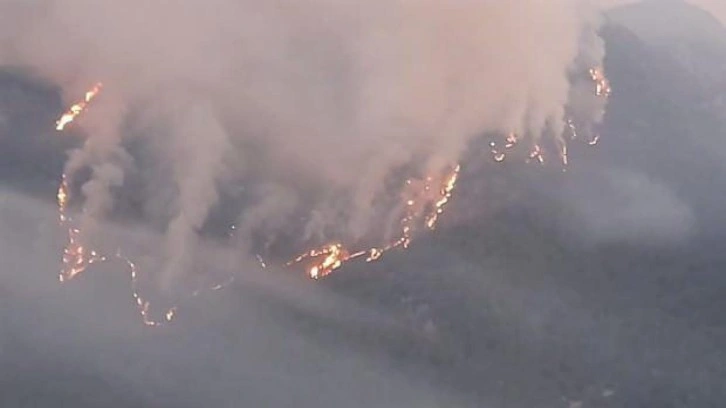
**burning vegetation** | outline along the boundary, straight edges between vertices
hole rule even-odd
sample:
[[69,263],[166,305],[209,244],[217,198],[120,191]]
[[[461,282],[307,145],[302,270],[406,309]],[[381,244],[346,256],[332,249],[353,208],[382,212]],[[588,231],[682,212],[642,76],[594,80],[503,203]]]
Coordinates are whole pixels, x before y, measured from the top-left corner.
[[[309,278],[318,280],[325,277],[352,261],[371,262],[379,260],[389,251],[408,248],[417,234],[427,230],[435,230],[455,192],[462,166],[457,162],[441,174],[430,174],[418,179],[410,178],[405,180],[400,197],[402,210],[394,238],[374,246],[350,247],[341,242],[331,242],[308,250],[279,265],[285,268],[304,271]],[[71,196],[71,180],[63,173],[58,190],[57,199],[60,225],[67,230],[67,241],[62,258],[62,268],[59,275],[60,282],[68,282],[81,274],[94,264],[115,260],[124,265],[129,271],[132,299],[144,324],[148,326],[160,326],[173,320],[178,310],[176,306],[164,310],[159,319],[153,319],[150,302],[141,295],[139,287],[139,272],[136,263],[118,249],[115,254],[104,254],[84,242],[83,232],[69,214],[69,204]],[[544,164],[548,152],[538,143],[528,143],[516,133],[508,133],[500,144],[491,140],[489,146],[492,159],[496,162],[504,162],[510,155],[524,148],[524,162]],[[71,106],[56,122],[56,130],[62,131],[85,111],[102,90],[100,81],[86,92],[83,100]],[[552,145],[559,146],[557,154],[564,169],[568,164],[568,143],[579,138],[579,131],[573,119],[568,117],[565,121],[567,134]],[[611,93],[610,85],[602,69],[593,67],[588,72],[594,88],[594,95],[606,101]],[[600,136],[595,134],[585,142],[589,145],[597,145]],[[219,290],[231,283],[231,279],[226,282],[212,286],[210,290]],[[260,266],[264,269],[268,267],[268,261],[256,254]],[[191,295],[198,295],[199,289]]]
[[[548,156],[558,156],[561,164],[565,170],[569,164],[568,145],[576,141],[583,141],[590,146],[596,146],[600,139],[599,133],[593,131],[581,132],[577,125],[576,119],[568,115],[565,119],[565,134],[556,137],[549,144],[553,146],[549,150],[544,148],[542,143],[536,142],[524,143],[525,139],[514,133],[508,133],[502,142],[492,141],[489,144],[491,157],[494,162],[502,163],[511,155],[517,155],[521,149],[528,149],[524,155],[526,163],[544,164]],[[612,91],[609,81],[600,67],[595,67],[587,70],[588,75],[594,96],[601,101],[605,107]],[[581,139],[582,133],[587,133],[588,139]],[[529,144],[528,148],[519,146]]]
[[76,118],[85,111],[91,102],[101,91],[103,85],[99,82],[86,92],[83,100],[71,106],[56,122],[56,131],[63,131],[66,127],[68,125],[75,121]]

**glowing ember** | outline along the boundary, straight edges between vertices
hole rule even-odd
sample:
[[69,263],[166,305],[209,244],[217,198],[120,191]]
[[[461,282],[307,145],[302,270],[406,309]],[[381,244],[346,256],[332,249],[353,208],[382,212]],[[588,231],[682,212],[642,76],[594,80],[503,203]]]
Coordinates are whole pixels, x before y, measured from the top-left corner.
[[597,67],[595,68],[591,68],[589,71],[590,76],[596,87],[596,96],[609,97],[612,91],[609,81],[601,68]]
[[116,259],[126,264],[130,272],[132,297],[134,299],[137,310],[141,317],[143,322],[147,326],[159,326],[167,322],[171,322],[176,315],[177,306],[175,306],[168,309],[164,315],[164,320],[154,320],[150,315],[151,304],[140,295],[139,288],[139,276],[136,264],[129,258],[121,254],[120,249],[115,255]]
[[[139,277],[136,264],[130,259],[122,255],[120,251],[110,257],[102,254],[93,249],[89,249],[81,243],[81,230],[74,223],[68,212],[68,208],[70,196],[70,183],[66,174],[62,174],[61,180],[57,194],[57,201],[60,225],[67,229],[68,241],[63,251],[62,266],[59,276],[59,282],[67,282],[81,274],[91,265],[115,259],[121,261],[128,267],[131,279],[132,297],[144,324],[148,326],[159,326],[164,322],[153,320],[150,316],[150,303],[141,296],[138,289]],[[92,89],[86,92],[84,101],[74,105],[56,123],[56,129],[61,131],[80,114],[84,111],[92,99],[101,91],[102,83],[97,83]],[[176,306],[164,313],[165,322],[170,322],[176,314]]]
[[366,262],[370,262],[375,261],[381,258],[384,252],[383,250],[376,248],[371,248],[368,252],[368,257],[366,258]]
[[[353,258],[345,248],[339,243],[326,244],[322,248],[313,249],[299,256],[286,264],[286,266],[290,266],[301,263],[308,263],[307,270],[309,276],[314,279],[318,279],[328,275],[341,266],[345,262]],[[363,255],[360,252],[357,256]]]
[[59,209],[60,215],[60,222],[65,222],[66,220],[65,211],[67,206],[68,200],[68,186],[67,177],[63,173],[61,183],[58,190],[57,195],[57,201]]
[[428,228],[432,230],[435,229],[437,223],[440,215],[443,214],[445,207],[448,203],[456,186],[461,168],[458,164],[449,175],[444,180],[443,186],[440,191],[441,198],[435,202],[432,212],[426,216],[426,224]]
[[[68,242],[63,252],[62,267],[59,277],[59,282],[67,282],[81,274],[91,265],[114,259],[121,261],[128,267],[131,281],[132,295],[135,304],[144,324],[148,326],[160,326],[162,322],[153,320],[150,316],[150,303],[141,297],[138,288],[138,281],[139,277],[136,264],[130,259],[122,255],[119,250],[112,258],[101,254],[94,250],[89,250],[80,243],[81,230],[73,225],[73,220],[67,213],[67,209],[69,197],[69,184],[67,176],[63,174],[61,183],[58,190],[57,199],[61,226],[68,229]],[[176,307],[167,310],[164,321],[169,322],[175,317]]]
[[264,259],[261,255],[257,254],[255,256],[259,264],[262,269],[266,269],[267,267],[267,265]]
[[489,145],[490,145],[490,151],[494,160],[494,161],[499,163],[504,161],[506,157],[505,153],[497,149],[497,147],[496,143],[492,141]]
[[[309,277],[315,279],[319,279],[329,275],[347,262],[360,258],[364,256],[367,263],[379,260],[387,252],[396,248],[408,248],[412,240],[412,234],[419,222],[431,230],[435,229],[440,216],[444,213],[445,207],[449,203],[456,185],[461,169],[461,165],[456,165],[442,180],[438,187],[433,185],[433,176],[426,177],[418,190],[414,192],[419,198],[408,198],[405,202],[405,214],[401,220],[401,231],[398,238],[380,247],[375,247],[352,253],[340,243],[332,243],[308,251],[286,263],[287,267],[303,264]],[[407,188],[415,185],[414,181],[410,179],[406,181]]]
[[57,196],[59,211],[59,220],[61,225],[68,228],[68,242],[63,252],[63,266],[59,275],[59,281],[64,282],[73,278],[87,269],[87,267],[95,263],[104,261],[107,259],[93,250],[87,250],[80,242],[80,238],[81,232],[78,228],[71,226],[71,220],[67,213],[67,209],[69,193],[69,187],[66,175],[64,174],[58,190]]
[[598,144],[600,139],[600,134],[596,135],[595,136],[592,140],[591,140],[587,143],[591,146],[594,146]]
[[69,242],[64,250],[63,257],[63,268],[59,276],[59,281],[64,282],[73,278],[87,269],[87,267],[95,263],[105,261],[106,258],[92,250],[88,252],[84,246],[79,243],[78,237],[81,231],[72,227],[69,231]]
[[[285,263],[286,267],[303,266],[308,276],[313,279],[320,279],[331,274],[347,262],[361,258],[368,262],[378,261],[389,251],[398,248],[408,248],[416,232],[422,229],[434,230],[452,197],[461,171],[461,167],[458,163],[447,173],[438,177],[430,175],[422,179],[409,179],[405,182],[403,197],[403,214],[400,220],[400,232],[395,239],[382,245],[352,252],[341,243],[333,242],[310,250]],[[59,276],[61,283],[70,280],[82,273],[91,265],[113,259],[123,262],[130,271],[132,296],[138,312],[146,326],[160,326],[173,320],[177,314],[177,306],[169,308],[163,315],[163,319],[155,320],[150,316],[151,303],[141,296],[139,289],[139,276],[136,264],[119,252],[110,257],[87,248],[80,243],[81,231],[76,227],[67,212],[69,200],[69,183],[64,173],[57,194],[60,224],[68,229],[68,242],[63,253],[63,267]],[[78,117],[101,90],[102,84],[98,83],[86,93],[84,100],[72,106],[56,123],[56,130],[61,131]],[[493,140],[489,145],[493,160],[497,162],[503,162],[510,151],[519,145],[520,139],[514,132],[506,136],[501,150]],[[606,99],[612,93],[609,82],[600,68],[591,68],[588,73],[595,85],[595,94]],[[526,161],[545,162],[544,152],[540,144],[533,144],[532,150],[526,154]],[[568,147],[563,141],[558,147],[563,166],[568,166]],[[566,124],[573,140],[578,139],[578,130],[572,118],[566,118]],[[220,290],[234,281],[231,277],[228,282],[211,286],[212,291]],[[262,269],[268,268],[265,261],[259,253],[256,257]],[[599,134],[587,143],[594,146],[599,140]],[[191,296],[197,296],[201,291],[195,290]],[[232,226],[232,231],[236,230],[236,226]]]
[[570,131],[571,135],[571,139],[574,140],[578,138],[578,131],[576,126],[571,118],[567,118],[566,123]]
[[76,118],[79,115],[86,109],[88,105],[93,99],[102,89],[102,84],[99,82],[90,89],[85,94],[84,100],[73,105],[56,121],[56,131],[63,131],[67,125],[73,122]]
[[[566,168],[569,164],[568,148],[566,140],[576,140],[580,137],[577,126],[572,117],[566,117],[565,121],[567,133],[565,140],[559,140],[554,141],[557,146],[562,165]],[[594,91],[595,96],[606,99],[611,95],[612,91],[609,81],[605,75],[603,69],[599,67],[595,67],[588,70],[588,74],[595,87]],[[504,145],[504,149],[499,149],[496,142],[493,141],[489,144],[492,160],[498,163],[505,161],[507,154],[504,150],[514,149],[518,144],[519,140],[515,133],[509,133],[506,137]],[[541,164],[545,163],[545,151],[540,145],[535,144],[533,148],[526,156],[526,163],[535,160]],[[596,135],[590,140],[585,140],[589,145],[593,146],[597,144],[599,140],[600,135]]]
[[541,164],[545,163],[544,162],[544,158],[542,150],[540,146],[539,145],[535,145],[532,151],[530,152],[528,161],[534,159],[535,159]]
[[[359,258],[364,258],[366,262],[372,262],[380,259],[386,252],[399,247],[408,248],[412,240],[412,234],[420,224],[431,230],[435,229],[439,219],[452,196],[461,168],[459,164],[443,177],[437,187],[433,175],[415,182],[410,179],[406,181],[406,187],[413,189],[405,202],[405,212],[400,222],[401,228],[399,236],[394,240],[384,245],[352,253],[340,243],[332,243],[309,251],[288,262],[286,266],[305,264],[307,274],[310,278],[319,279],[327,276],[347,262]],[[128,268],[131,282],[131,294],[138,313],[146,326],[159,326],[172,321],[177,314],[177,306],[169,308],[163,315],[163,320],[154,320],[151,315],[151,303],[142,296],[139,290],[139,275],[137,266],[133,260],[121,254],[120,249],[114,256],[108,256],[86,247],[81,242],[81,231],[74,223],[68,212],[70,196],[70,183],[66,174],[63,174],[57,194],[60,225],[68,230],[68,242],[63,252],[63,266],[59,275],[59,281],[66,282],[73,279],[85,271],[90,265],[111,260],[120,261]],[[89,104],[101,90],[102,84],[98,83],[85,94],[84,100],[72,106],[56,123],[56,130],[61,131],[85,111]],[[212,291],[220,290],[234,281],[232,277],[228,282],[211,286]],[[513,134],[507,140],[507,148],[514,146],[517,141]],[[256,258],[263,269],[267,267],[266,261],[258,254]],[[195,290],[191,296],[197,296],[201,291]],[[232,232],[237,228],[233,225]]]
[[513,133],[509,133],[506,139],[505,149],[509,149],[515,147],[518,142],[517,136]]
[[563,144],[561,148],[560,154],[562,163],[564,167],[567,167],[569,163],[568,152],[568,148],[566,144]]

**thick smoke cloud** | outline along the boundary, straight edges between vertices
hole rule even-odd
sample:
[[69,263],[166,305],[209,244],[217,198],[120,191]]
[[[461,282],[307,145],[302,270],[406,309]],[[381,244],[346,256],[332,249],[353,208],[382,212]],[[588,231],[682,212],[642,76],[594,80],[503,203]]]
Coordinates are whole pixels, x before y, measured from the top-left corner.
[[114,103],[113,97],[101,102],[98,107],[99,114],[89,117],[86,123],[86,127],[94,136],[86,140],[81,148],[71,151],[63,173],[72,181],[80,170],[87,166],[91,168],[91,178],[82,185],[81,190],[82,194],[85,199],[82,217],[80,221],[81,228],[87,240],[93,239],[93,235],[97,233],[96,222],[107,215],[113,208],[113,198],[112,189],[123,185],[125,170],[131,166],[133,160],[123,148],[121,142],[120,125],[123,117],[124,107]]
[[[168,330],[144,331],[130,305],[130,293],[107,282],[122,283],[128,278],[121,270],[89,274],[70,286],[60,286],[46,272],[57,266],[58,253],[52,232],[58,220],[52,204],[0,188],[0,228],[14,232],[0,234],[0,285],[4,307],[0,317],[4,330],[0,339],[2,372],[13,372],[3,377],[1,401],[3,406],[28,406],[71,405],[80,407],[129,405],[191,407],[215,402],[219,406],[264,405],[309,407],[326,406],[363,407],[367,406],[414,407],[465,406],[458,394],[386,364],[379,356],[343,346],[333,347],[312,336],[302,334],[294,319],[323,320],[345,332],[363,327],[382,335],[412,335],[380,312],[335,295],[320,286],[303,285],[282,275],[246,273],[240,275],[242,292],[235,289],[216,296],[214,304],[190,302],[178,322]],[[144,229],[126,228],[103,223],[104,233],[129,246],[144,246],[160,238]],[[199,262],[210,268],[225,268],[223,260],[231,251],[227,248],[202,248]],[[295,308],[294,317],[280,318],[271,304],[279,308]],[[210,315],[229,323],[209,331]],[[256,300],[262,294],[266,302]]]
[[[253,196],[269,191],[298,207],[279,203],[254,209],[255,218],[240,207],[240,237],[252,236],[252,230],[297,217],[303,209],[317,215],[306,220],[305,230],[308,237],[362,239],[379,213],[378,201],[392,172],[412,164],[423,174],[437,174],[458,161],[471,139],[485,132],[516,132],[534,143],[543,135],[558,138],[565,129],[564,119],[568,102],[583,95],[570,85],[571,70],[599,63],[603,54],[593,7],[578,0],[507,2],[374,1],[364,2],[317,0],[293,1],[211,0],[206,2],[134,1],[122,3],[101,3],[94,0],[26,1],[0,1],[3,63],[27,67],[60,85],[70,101],[99,79],[105,83],[104,94],[81,121],[90,135],[85,147],[72,155],[67,170],[90,166],[93,175],[83,188],[88,218],[102,217],[112,209],[112,189],[124,183],[124,174],[132,164],[123,148],[126,113],[143,122],[159,124],[165,130],[142,132],[141,138],[158,147],[160,166],[171,174],[169,183],[147,191],[148,208],[166,208],[170,197],[175,202],[168,211],[167,267],[164,279],[187,267],[195,238],[218,199],[225,180],[245,180],[256,203],[270,202]],[[143,174],[150,184],[164,178],[153,174]],[[273,226],[287,229],[285,222]]]
[[216,187],[217,175],[221,171],[220,164],[228,147],[227,135],[218,122],[208,104],[199,105],[192,101],[188,109],[181,111],[182,116],[174,121],[178,126],[174,133],[178,137],[174,137],[170,159],[174,162],[173,172],[177,181],[178,196],[177,201],[177,213],[169,225],[168,231],[167,252],[171,257],[162,277],[167,286],[175,271],[183,271],[187,269],[194,246],[195,234],[203,225],[212,206],[220,199]]

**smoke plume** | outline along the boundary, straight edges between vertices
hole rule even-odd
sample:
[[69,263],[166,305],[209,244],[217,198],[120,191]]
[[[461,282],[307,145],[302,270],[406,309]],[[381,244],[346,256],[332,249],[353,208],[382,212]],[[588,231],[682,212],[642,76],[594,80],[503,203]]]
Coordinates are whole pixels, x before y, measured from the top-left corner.
[[[67,172],[90,166],[92,177],[83,187],[88,217],[101,217],[112,208],[112,188],[124,183],[124,174],[132,164],[124,149],[124,123],[132,113],[165,129],[140,135],[151,146],[161,146],[155,157],[172,176],[167,189],[145,189],[148,208],[166,207],[153,202],[174,197],[167,230],[167,265],[162,281],[188,267],[195,238],[219,199],[225,180],[243,180],[251,195],[238,210],[240,238],[262,233],[268,240],[306,214],[302,229],[308,237],[361,239],[369,233],[393,174],[407,168],[422,175],[437,174],[457,163],[472,139],[486,132],[516,132],[532,145],[545,135],[557,138],[564,132],[567,107],[585,97],[571,81],[572,70],[601,63],[602,51],[594,9],[581,0],[503,2],[472,0],[455,2],[387,0],[362,2],[323,0],[214,0],[196,2],[133,0],[121,3],[90,0],[0,1],[1,59],[7,64],[26,67],[60,85],[70,101],[98,80],[105,84],[104,93],[79,122],[89,135],[84,147],[71,155]],[[600,107],[583,108],[578,117],[596,115]],[[164,177],[140,172],[151,183]]]

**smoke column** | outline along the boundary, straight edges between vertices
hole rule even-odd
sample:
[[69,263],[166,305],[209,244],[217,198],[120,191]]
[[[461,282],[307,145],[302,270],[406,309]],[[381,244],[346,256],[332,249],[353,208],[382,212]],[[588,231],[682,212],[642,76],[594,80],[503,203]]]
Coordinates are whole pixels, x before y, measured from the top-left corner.
[[[83,187],[89,217],[101,217],[112,208],[111,189],[124,183],[124,173],[134,162],[123,152],[125,108],[147,105],[146,120],[157,120],[167,130],[142,134],[149,145],[163,146],[155,159],[173,174],[167,188],[174,192],[166,243],[167,263],[160,278],[167,286],[175,274],[188,268],[195,240],[220,195],[221,180],[246,180],[248,191],[270,191],[287,203],[252,196],[252,208],[239,208],[239,237],[249,237],[259,228],[266,237],[285,230],[302,209],[317,216],[305,220],[308,237],[365,237],[378,214],[376,202],[393,171],[415,163],[423,174],[437,173],[457,162],[471,140],[485,132],[516,132],[532,145],[545,135],[559,137],[564,131],[567,106],[581,98],[569,79],[574,67],[585,63],[599,66],[603,48],[597,36],[597,11],[584,1],[572,0],[502,2],[466,0],[452,3],[437,1],[372,0],[367,2],[320,0],[210,0],[205,2],[60,0],[0,1],[0,59],[8,65],[21,66],[60,85],[70,100],[96,81],[105,83],[105,92],[79,122],[89,133],[85,147],[71,156],[67,171],[90,166],[93,178]],[[149,189],[143,198],[150,208],[164,207],[170,193]],[[139,171],[149,181],[164,177]],[[183,88],[182,103],[176,97]]]
[[173,122],[180,126],[172,133],[173,137],[171,144],[174,167],[173,171],[175,176],[178,191],[177,206],[177,214],[169,224],[166,245],[166,252],[169,259],[161,277],[164,288],[168,287],[174,275],[180,271],[186,271],[189,267],[197,232],[203,225],[211,209],[217,202],[219,198],[216,185],[224,153],[229,150],[226,133],[219,124],[209,104],[191,101],[189,107],[180,111],[181,117]]

